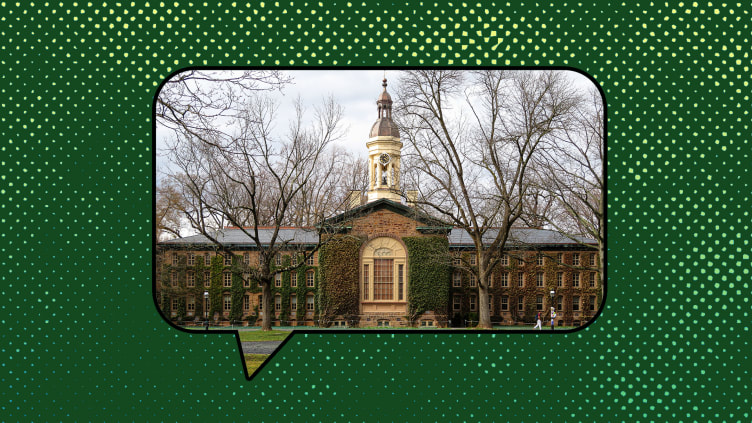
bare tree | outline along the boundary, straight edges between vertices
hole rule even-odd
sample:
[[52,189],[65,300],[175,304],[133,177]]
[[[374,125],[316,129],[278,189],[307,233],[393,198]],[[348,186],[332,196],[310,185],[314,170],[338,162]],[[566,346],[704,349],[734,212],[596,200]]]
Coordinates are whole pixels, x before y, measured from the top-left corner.
[[162,179],[157,182],[156,189],[155,216],[156,235],[158,240],[162,240],[168,237],[180,237],[181,235],[183,213],[185,209],[185,201],[180,191],[180,187],[176,185],[173,181],[166,179]]
[[605,173],[604,169],[605,153],[604,137],[605,133],[604,103],[601,95],[594,86],[588,93],[586,102],[577,109],[573,125],[568,126],[559,136],[557,142],[545,149],[545,154],[540,155],[536,168],[540,170],[539,178],[542,182],[547,197],[553,199],[554,205],[552,212],[547,214],[545,219],[547,223],[564,234],[569,234],[573,240],[589,248],[595,248],[592,244],[582,243],[580,236],[596,240],[599,258],[600,279],[602,283],[605,255]]
[[[293,236],[285,236],[281,228],[292,223],[322,222],[329,211],[336,207],[328,196],[316,194],[317,190],[332,185],[334,172],[325,171],[339,165],[340,156],[329,151],[329,146],[341,137],[342,108],[330,98],[317,107],[309,124],[300,99],[295,104],[295,117],[288,124],[287,132],[282,136],[274,129],[279,107],[268,97],[256,94],[244,101],[243,107],[236,109],[236,115],[218,128],[217,121],[205,120],[174,126],[177,136],[169,145],[170,177],[181,183],[186,204],[185,216],[192,228],[206,237],[226,255],[232,253],[221,241],[221,230],[227,226],[236,227],[256,244],[260,255],[259,266],[248,268],[251,279],[261,284],[263,295],[263,330],[271,330],[271,284],[276,274],[292,270],[301,265],[318,250],[327,237],[320,236],[330,228],[320,225],[315,228],[302,228]],[[285,267],[271,266],[278,253],[291,251],[302,254],[302,259]],[[302,236],[312,242],[304,248],[294,241]]]
[[533,158],[546,143],[553,142],[570,124],[571,115],[578,102],[572,86],[560,71],[524,72],[496,70],[474,72],[469,75],[455,70],[415,70],[402,73],[396,116],[406,147],[403,164],[409,184],[420,192],[416,204],[428,213],[441,218],[467,232],[475,246],[475,258],[463,262],[463,266],[477,277],[479,293],[479,328],[491,328],[488,294],[489,278],[500,258],[499,250],[504,247],[512,227],[522,214],[530,186],[528,167]]

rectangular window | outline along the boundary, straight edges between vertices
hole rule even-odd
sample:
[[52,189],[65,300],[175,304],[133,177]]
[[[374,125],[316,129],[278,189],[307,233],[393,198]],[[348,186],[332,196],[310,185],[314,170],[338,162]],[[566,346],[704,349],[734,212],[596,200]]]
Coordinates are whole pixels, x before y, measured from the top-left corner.
[[536,310],[538,311],[542,311],[543,309],[543,295],[537,295],[536,298]]
[[297,309],[297,297],[295,294],[291,294],[290,299],[290,303],[291,311],[294,315],[296,313]]
[[250,265],[250,253],[246,252],[243,255],[243,264],[246,265]]
[[195,312],[196,303],[195,298],[194,296],[189,296],[187,299],[186,308],[187,314],[192,316]]
[[556,310],[563,310],[563,297],[558,295],[556,305]]
[[316,253],[311,253],[311,256],[307,258],[306,263],[307,265],[312,266],[314,265],[314,254]]
[[580,273],[573,273],[573,287],[575,288],[579,288],[580,286]]
[[311,270],[306,273],[306,286],[309,287],[314,287],[315,285],[314,274],[315,276],[314,271]]
[[589,287],[594,288],[596,285],[596,273],[590,273],[589,278]]
[[174,272],[174,270],[171,274],[171,286],[173,287],[177,287],[178,285],[177,276],[177,272]]
[[461,287],[462,285],[461,271],[455,271],[453,274],[453,287]]
[[508,287],[509,285],[509,274],[506,272],[504,272],[500,274],[500,283],[501,287]]
[[275,287],[281,287],[282,285],[282,275],[279,273],[278,272],[275,276]]
[[280,295],[276,295],[275,298],[275,304],[274,302],[275,311],[277,312],[281,311],[281,297]]
[[193,252],[189,252],[187,256],[187,265],[190,266],[194,266],[195,264],[195,255]]
[[470,257],[470,263],[473,267],[474,266],[477,264],[477,257],[474,252]]
[[178,265],[178,261],[179,257],[178,253],[173,253],[172,258],[172,264],[174,265]]
[[275,265],[277,266],[281,266],[282,262],[282,258],[281,253],[277,253],[275,257]]
[[543,266],[544,262],[544,258],[543,255],[537,255],[536,258],[536,265],[541,266]]
[[210,273],[209,271],[205,271],[204,274],[204,287],[208,288],[209,287],[210,287],[211,278],[210,277]]
[[558,287],[562,287],[563,285],[563,272],[557,272],[556,276],[557,286]]
[[473,311],[477,311],[477,296],[473,294],[469,296],[469,299],[470,311],[475,312]]
[[524,275],[522,272],[518,272],[518,287],[524,287]]
[[572,310],[575,311],[579,311],[580,309],[580,297],[578,296],[573,296],[572,299]]
[[398,267],[398,299],[403,301],[404,297],[404,275],[403,264],[399,264]]
[[243,309],[245,312],[249,312],[250,310],[250,296],[248,295],[244,295],[243,300]]
[[461,258],[459,254],[460,253],[458,253],[454,255],[453,260],[453,264],[456,268],[457,267],[461,266]]
[[477,285],[477,278],[475,274],[471,272],[469,277],[470,279],[470,286],[472,287],[476,287]]
[[543,287],[544,285],[544,273],[537,273],[536,276],[536,286],[539,287]]
[[596,296],[590,296],[589,305],[589,310],[591,311],[595,311]]
[[524,298],[523,296],[519,296],[518,299],[518,304],[517,302],[518,307],[518,311],[523,311],[524,309]]
[[306,298],[306,310],[309,312],[313,312],[314,310],[314,296],[312,295],[308,295]]
[[223,287],[231,287],[232,285],[232,274],[229,272],[223,272]]
[[508,311],[509,309],[509,303],[508,296],[502,296],[501,299],[501,310],[504,311]]
[[579,266],[580,264],[580,254],[578,253],[573,253],[572,260],[572,264],[575,266]]
[[194,272],[190,271],[191,272],[187,272],[186,277],[186,286],[189,287],[195,287],[195,276]]
[[561,264],[562,262],[563,264],[563,253],[557,253],[557,262]]
[[299,265],[298,264],[298,255],[297,253],[293,253],[291,256],[291,261],[293,266]]
[[258,254],[258,264],[259,266],[263,265],[263,255],[260,251]]
[[224,256],[224,264],[225,266],[229,266],[232,265],[232,254],[228,253],[225,253]]
[[225,312],[229,312],[231,309],[231,295],[229,294],[224,294],[223,297],[223,311]]
[[594,253],[589,255],[589,266],[593,267],[597,264],[595,264],[596,260],[596,253],[595,255]]
[[205,254],[204,252],[204,264],[205,266],[209,266],[211,257],[210,253],[206,252]]
[[494,299],[493,295],[489,295],[489,313],[490,315],[494,315]]
[[453,298],[453,311],[460,311],[461,309],[461,296],[459,295],[454,295]]
[[394,280],[393,269],[393,259],[374,259],[374,300],[393,300],[393,284]]
[[180,299],[176,298],[173,298],[172,303],[172,311],[177,311],[179,307],[179,305]]
[[503,254],[501,258],[501,265],[504,266],[508,266],[509,264],[509,257],[507,254]]
[[363,273],[363,298],[364,300],[368,300],[369,296],[369,266],[368,264],[364,264]]
[[298,275],[297,271],[293,271],[291,274],[291,287],[297,287],[298,285]]
[[243,281],[243,287],[249,288],[250,286],[250,273],[243,273],[243,277],[242,275]]

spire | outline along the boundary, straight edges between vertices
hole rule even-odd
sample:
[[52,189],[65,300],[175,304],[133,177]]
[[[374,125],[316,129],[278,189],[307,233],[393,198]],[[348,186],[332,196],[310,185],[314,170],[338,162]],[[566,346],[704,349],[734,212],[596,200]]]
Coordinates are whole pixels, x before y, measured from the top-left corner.
[[383,91],[377,99],[377,103],[378,119],[385,118],[391,119],[392,100],[391,97],[387,91],[387,80],[384,76],[383,82],[382,80]]

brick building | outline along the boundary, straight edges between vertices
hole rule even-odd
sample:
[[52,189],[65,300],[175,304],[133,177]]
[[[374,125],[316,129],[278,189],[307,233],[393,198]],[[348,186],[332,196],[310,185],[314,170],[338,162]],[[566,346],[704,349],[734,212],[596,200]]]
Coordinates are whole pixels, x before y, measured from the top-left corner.
[[[352,209],[325,222],[326,226],[337,228],[336,234],[323,235],[327,243],[303,264],[301,254],[315,247],[320,239],[316,228],[281,228],[279,235],[285,246],[275,258],[273,265],[284,269],[299,263],[297,268],[276,274],[272,289],[275,324],[286,326],[309,325],[362,327],[367,326],[416,326],[427,327],[464,326],[478,320],[478,283],[467,267],[475,265],[474,246],[467,233],[424,214],[401,202],[399,181],[401,144],[398,130],[391,117],[392,100],[387,92],[385,78],[382,92],[377,101],[378,118],[371,129],[367,143],[369,182],[366,204],[353,201]],[[595,241],[567,237],[554,231],[534,228],[514,228],[503,250],[498,252],[501,262],[490,279],[489,296],[492,323],[502,325],[531,323],[539,311],[544,316],[552,306],[557,310],[557,325],[580,325],[598,312],[603,291],[597,269],[598,259]],[[251,267],[259,265],[259,248],[239,228],[225,228],[214,236],[232,255],[224,254],[204,236],[198,235],[159,243],[157,247],[157,302],[166,317],[179,321],[210,320],[239,321],[257,325],[263,312],[261,288],[249,276]],[[274,228],[259,228],[261,235],[270,236]]]

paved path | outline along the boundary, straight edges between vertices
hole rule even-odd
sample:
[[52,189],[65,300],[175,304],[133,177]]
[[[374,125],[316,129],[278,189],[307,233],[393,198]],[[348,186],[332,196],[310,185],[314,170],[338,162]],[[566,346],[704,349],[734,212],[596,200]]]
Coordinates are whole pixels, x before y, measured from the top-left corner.
[[244,354],[270,354],[274,352],[283,341],[258,341],[256,342],[241,342],[242,348]]

